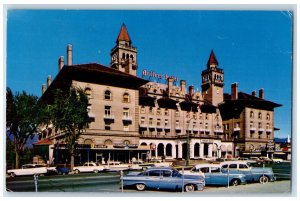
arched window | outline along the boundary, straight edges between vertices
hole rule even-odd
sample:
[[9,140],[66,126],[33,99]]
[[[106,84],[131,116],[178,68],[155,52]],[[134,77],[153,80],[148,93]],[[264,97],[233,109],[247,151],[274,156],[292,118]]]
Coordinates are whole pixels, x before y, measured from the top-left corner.
[[172,145],[171,144],[167,144],[166,147],[166,156],[172,156]]
[[104,99],[107,100],[112,100],[111,93],[109,90],[106,90],[104,94]]
[[253,111],[250,111],[250,118],[254,118],[254,114]]
[[266,120],[270,120],[270,115],[269,112],[266,116]]
[[262,119],[262,114],[263,113],[259,112],[258,117],[260,119]]
[[85,87],[85,92],[86,96],[90,99],[92,96],[92,92],[91,88],[87,87],[86,89]]
[[124,93],[123,96],[123,102],[125,103],[129,103],[130,101],[130,97],[128,93]]

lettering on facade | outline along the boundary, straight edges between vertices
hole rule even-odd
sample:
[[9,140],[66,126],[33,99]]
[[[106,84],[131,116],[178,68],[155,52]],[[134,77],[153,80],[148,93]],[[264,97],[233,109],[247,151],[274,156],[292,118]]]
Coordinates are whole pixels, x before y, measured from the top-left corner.
[[215,141],[211,139],[201,139],[201,141],[200,139],[201,143],[213,143]]
[[167,80],[170,77],[174,79],[174,82],[177,82],[178,81],[178,77],[172,76],[167,75],[169,74],[162,74],[156,73],[153,71],[149,71],[144,69],[142,72],[142,76],[145,77],[143,76],[148,76],[150,78],[155,78],[161,80],[159,79],[163,79]]

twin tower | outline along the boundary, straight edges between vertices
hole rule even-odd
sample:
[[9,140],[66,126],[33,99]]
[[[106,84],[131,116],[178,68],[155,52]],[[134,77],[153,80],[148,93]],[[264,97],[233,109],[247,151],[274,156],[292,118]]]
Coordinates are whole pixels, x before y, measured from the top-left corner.
[[[112,49],[110,54],[111,56],[111,60],[110,67],[130,74],[136,76],[137,68],[138,68],[137,61],[137,49],[132,46],[132,42],[127,30],[125,24],[123,23],[116,42],[116,46]],[[223,69],[218,68],[218,62],[214,53],[212,49],[205,70],[203,70],[201,75],[202,77],[202,93],[203,99],[216,106],[223,101],[224,72]]]

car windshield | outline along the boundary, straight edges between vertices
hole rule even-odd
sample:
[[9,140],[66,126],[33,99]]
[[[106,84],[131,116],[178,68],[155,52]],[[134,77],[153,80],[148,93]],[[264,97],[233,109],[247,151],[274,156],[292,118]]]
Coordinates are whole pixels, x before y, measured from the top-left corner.
[[172,177],[181,177],[182,176],[177,170],[173,170],[172,175]]

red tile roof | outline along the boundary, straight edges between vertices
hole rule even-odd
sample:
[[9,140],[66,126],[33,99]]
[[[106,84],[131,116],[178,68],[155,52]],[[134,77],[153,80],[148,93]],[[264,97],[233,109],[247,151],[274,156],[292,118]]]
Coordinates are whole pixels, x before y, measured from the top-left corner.
[[53,144],[52,140],[46,139],[42,139],[44,140],[41,140],[32,144],[36,145],[52,145]]
[[218,62],[214,53],[213,50],[212,50],[210,54],[210,55],[209,59],[207,63],[207,67],[211,67],[209,66],[214,65],[218,66]]
[[124,41],[131,42],[131,40],[127,31],[125,24],[123,23],[117,39],[117,43],[119,41]]

